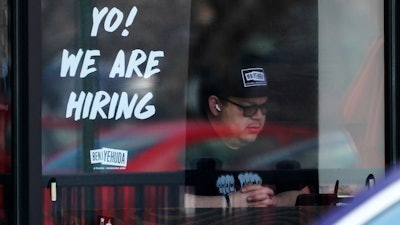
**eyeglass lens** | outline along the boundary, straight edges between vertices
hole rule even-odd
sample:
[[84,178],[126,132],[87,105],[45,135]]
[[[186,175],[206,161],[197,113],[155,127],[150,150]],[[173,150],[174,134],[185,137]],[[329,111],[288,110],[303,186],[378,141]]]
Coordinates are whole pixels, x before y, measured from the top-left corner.
[[243,109],[243,115],[246,117],[251,117],[255,115],[257,112],[259,108],[264,116],[267,112],[267,107],[265,103],[261,105],[258,105],[244,106],[240,104],[228,99],[229,98],[220,97],[220,98],[225,100]]
[[259,108],[264,116],[267,112],[267,109],[266,104],[262,104],[264,105],[257,105],[251,106],[245,107],[247,106],[242,107],[244,111],[244,115],[245,117],[249,117],[254,116],[257,112]]

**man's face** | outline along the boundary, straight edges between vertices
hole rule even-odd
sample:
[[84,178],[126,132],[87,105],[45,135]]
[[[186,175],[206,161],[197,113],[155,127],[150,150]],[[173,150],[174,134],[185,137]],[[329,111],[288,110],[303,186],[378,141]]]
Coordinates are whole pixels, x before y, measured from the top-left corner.
[[[230,144],[234,146],[240,147],[245,145],[254,141],[263,128],[265,123],[265,110],[263,113],[261,108],[257,108],[257,106],[264,106],[264,109],[267,101],[267,97],[247,98],[239,98],[231,97],[227,99],[220,99],[221,102],[223,102],[223,108],[220,115],[220,122],[223,124],[224,128],[236,134],[234,139],[230,140]],[[245,113],[243,108],[240,106],[246,107],[255,106],[256,110],[255,114],[250,116],[249,114],[249,110]]]

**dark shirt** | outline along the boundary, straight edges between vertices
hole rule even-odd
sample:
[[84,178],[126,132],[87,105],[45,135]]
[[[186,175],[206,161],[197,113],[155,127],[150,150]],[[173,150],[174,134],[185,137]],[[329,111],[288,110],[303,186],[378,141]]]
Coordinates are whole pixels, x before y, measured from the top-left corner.
[[243,176],[252,176],[257,177],[257,183],[262,183],[261,178],[256,174],[240,172],[238,171],[249,166],[244,164],[243,160],[251,155],[244,149],[231,149],[221,140],[210,126],[208,130],[211,138],[203,142],[188,146],[185,154],[187,174],[186,177],[187,184],[195,187],[194,193],[198,195],[205,195],[210,196],[227,194],[239,190],[245,181],[243,181]]
[[[239,149],[232,149],[216,137],[215,139],[193,146],[188,147],[186,153],[186,170],[187,168],[186,179],[187,185],[194,187],[193,194],[210,196],[223,195],[240,190],[243,185],[250,184],[259,184],[268,185],[274,189],[275,193],[278,193],[289,190],[298,190],[306,186],[305,184],[296,183],[292,184],[279,185],[268,183],[268,179],[263,179],[262,171],[276,171],[276,165],[267,165],[256,162],[260,160],[261,153],[266,151],[267,146],[263,146],[261,142],[255,142]],[[283,169],[299,169],[299,165],[290,163]]]

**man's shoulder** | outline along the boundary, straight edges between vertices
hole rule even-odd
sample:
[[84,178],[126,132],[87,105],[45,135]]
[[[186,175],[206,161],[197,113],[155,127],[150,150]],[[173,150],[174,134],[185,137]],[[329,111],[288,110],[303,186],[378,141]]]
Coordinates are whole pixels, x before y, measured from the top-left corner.
[[210,162],[213,162],[217,168],[221,168],[221,164],[226,158],[226,152],[225,154],[226,148],[218,141],[208,141],[206,142],[198,143],[195,145],[187,146],[185,154],[185,158],[186,164],[187,169],[195,169],[201,165],[211,165]]

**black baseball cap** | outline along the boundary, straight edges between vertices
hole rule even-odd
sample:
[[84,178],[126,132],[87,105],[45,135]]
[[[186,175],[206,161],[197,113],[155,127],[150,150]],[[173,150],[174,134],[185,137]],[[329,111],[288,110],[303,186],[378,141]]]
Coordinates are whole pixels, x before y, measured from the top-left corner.
[[268,83],[266,74],[263,68],[258,66],[245,66],[247,67],[238,68],[234,69],[230,68],[220,71],[207,79],[205,84],[207,91],[207,95],[214,95],[226,97],[250,98],[259,97],[266,97],[268,94]]
[[267,96],[267,88],[268,84],[266,75],[263,68],[259,67],[246,67],[238,70],[230,74],[225,76],[227,77],[226,87],[222,89],[222,95],[228,97],[230,96],[235,97],[246,98],[259,97],[263,97]]

